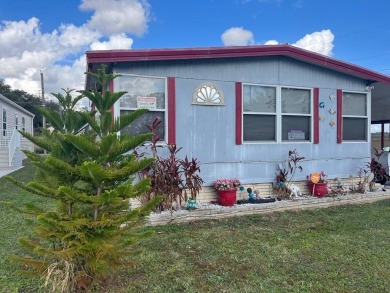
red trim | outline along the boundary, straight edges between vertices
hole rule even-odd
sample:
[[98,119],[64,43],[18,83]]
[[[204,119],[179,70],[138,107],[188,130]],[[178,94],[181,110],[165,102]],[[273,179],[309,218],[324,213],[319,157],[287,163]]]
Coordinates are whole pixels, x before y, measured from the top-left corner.
[[175,82],[175,78],[173,77],[168,77],[168,144],[176,144],[176,101]]
[[86,53],[88,67],[90,67],[90,63],[119,62],[144,61],[169,60],[207,59],[214,58],[254,57],[263,56],[285,56],[300,60],[320,66],[342,72],[346,74],[360,77],[372,81],[379,81],[390,85],[390,77],[350,63],[345,62],[319,54],[289,45],[259,45],[257,46],[218,47],[170,49],[127,50],[112,50],[90,51]]
[[236,129],[236,143],[237,145],[241,145],[242,143],[242,122],[243,124],[242,118],[243,120],[242,113],[242,83],[240,82],[236,82]]
[[338,89],[337,92],[337,143],[342,143],[342,99],[343,93],[341,89]]
[[314,93],[313,97],[314,109],[313,117],[314,121],[314,144],[319,144],[319,88],[314,88]]

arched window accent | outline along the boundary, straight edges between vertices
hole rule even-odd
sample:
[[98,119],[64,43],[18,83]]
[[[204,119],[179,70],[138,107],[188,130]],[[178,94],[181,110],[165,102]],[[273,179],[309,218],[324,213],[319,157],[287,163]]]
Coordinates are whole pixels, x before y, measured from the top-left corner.
[[206,82],[208,83],[203,83],[198,86],[195,90],[193,94],[193,104],[200,105],[224,105],[224,97],[223,92],[214,84],[210,83]]

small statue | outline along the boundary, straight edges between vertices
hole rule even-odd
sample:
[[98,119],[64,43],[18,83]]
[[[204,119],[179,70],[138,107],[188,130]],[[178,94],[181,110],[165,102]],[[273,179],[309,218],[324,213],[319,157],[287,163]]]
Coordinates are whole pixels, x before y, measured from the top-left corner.
[[254,204],[269,203],[277,201],[274,199],[276,198],[267,197],[263,198],[259,196],[259,192],[257,189],[254,193],[252,190],[252,188],[247,188],[248,195],[249,199],[247,200],[239,200],[238,199],[237,204]]
[[329,192],[328,193],[335,195],[340,195],[345,193],[346,191],[344,187],[344,185],[343,180],[342,182],[340,178],[335,178],[336,184],[336,186],[334,187],[327,187],[331,189],[327,191]]
[[247,188],[248,195],[249,197],[249,201],[253,201],[258,198],[257,197],[254,193],[253,193],[251,188]]
[[302,196],[302,194],[300,188],[298,186],[291,184],[286,184],[286,188],[289,193],[290,197],[293,198],[297,198],[301,196]]

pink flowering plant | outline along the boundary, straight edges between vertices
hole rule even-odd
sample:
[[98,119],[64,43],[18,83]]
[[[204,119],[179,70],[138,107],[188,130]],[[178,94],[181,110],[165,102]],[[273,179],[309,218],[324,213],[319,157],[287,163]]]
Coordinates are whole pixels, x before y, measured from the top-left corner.
[[236,178],[232,178],[234,179],[219,179],[213,182],[213,185],[216,190],[236,190],[241,186],[241,182]]

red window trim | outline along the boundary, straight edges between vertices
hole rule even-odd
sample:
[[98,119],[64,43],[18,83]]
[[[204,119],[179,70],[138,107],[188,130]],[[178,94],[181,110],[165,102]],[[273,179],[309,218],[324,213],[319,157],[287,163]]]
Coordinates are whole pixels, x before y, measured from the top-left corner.
[[241,145],[242,143],[242,125],[243,121],[242,110],[242,83],[237,81],[235,86],[236,96],[236,143],[237,145]]
[[314,97],[313,95],[314,111],[313,115],[314,123],[314,139],[313,143],[315,144],[319,144],[319,88],[314,88]]
[[342,99],[343,93],[341,89],[337,89],[337,142],[338,144],[342,143]]
[[167,143],[170,144],[176,144],[176,95],[175,78],[173,77],[168,77],[167,84],[168,82],[168,139]]

